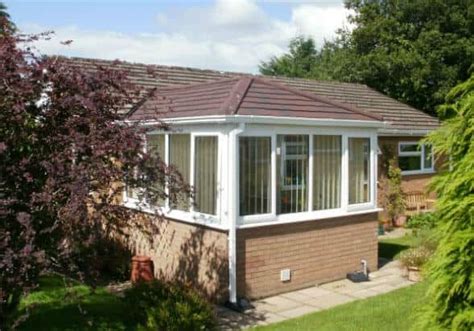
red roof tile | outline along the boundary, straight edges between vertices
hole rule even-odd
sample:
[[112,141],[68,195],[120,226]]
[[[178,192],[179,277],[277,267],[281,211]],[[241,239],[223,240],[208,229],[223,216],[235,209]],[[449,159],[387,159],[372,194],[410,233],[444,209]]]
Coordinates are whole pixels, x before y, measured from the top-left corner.
[[[389,123],[388,129],[408,131],[417,130],[433,130],[439,126],[439,120],[434,117],[376,91],[362,84],[331,81],[320,81],[308,79],[281,77],[271,77],[265,76],[265,79],[270,79],[282,84],[338,102],[353,106],[375,115],[381,116]],[[149,65],[119,61],[82,58],[71,58],[59,57],[64,61],[85,71],[92,72],[99,66],[127,71],[129,79],[134,83],[146,90],[163,87],[178,86],[221,80],[225,78],[238,77],[246,74],[220,71],[158,65]]]
[[355,107],[286,86],[271,80],[250,76],[241,76],[233,78],[178,87],[158,88],[153,95],[131,111],[128,118],[132,120],[146,120],[158,117],[163,118],[174,118],[213,115],[245,115],[333,119],[380,121],[381,117],[366,112]]

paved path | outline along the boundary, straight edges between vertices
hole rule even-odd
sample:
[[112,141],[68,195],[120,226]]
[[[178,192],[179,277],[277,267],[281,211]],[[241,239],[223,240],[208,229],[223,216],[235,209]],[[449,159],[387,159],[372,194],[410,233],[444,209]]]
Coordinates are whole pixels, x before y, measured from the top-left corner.
[[245,328],[258,325],[265,325],[297,317],[329,308],[345,303],[389,292],[413,284],[404,277],[398,261],[387,262],[386,263],[377,271],[370,274],[370,282],[354,283],[346,279],[325,284],[279,295],[256,301],[251,303],[255,308],[247,311],[243,314],[235,312],[223,307],[218,307],[217,310],[221,330],[232,330]]

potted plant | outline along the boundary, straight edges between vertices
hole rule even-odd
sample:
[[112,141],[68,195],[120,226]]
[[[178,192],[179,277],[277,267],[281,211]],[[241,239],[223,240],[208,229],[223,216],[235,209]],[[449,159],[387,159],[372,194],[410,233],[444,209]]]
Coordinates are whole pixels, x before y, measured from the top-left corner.
[[432,254],[432,250],[424,246],[420,246],[415,248],[411,248],[401,253],[399,259],[402,265],[406,268],[408,280],[415,282],[422,280],[421,268],[428,260]]

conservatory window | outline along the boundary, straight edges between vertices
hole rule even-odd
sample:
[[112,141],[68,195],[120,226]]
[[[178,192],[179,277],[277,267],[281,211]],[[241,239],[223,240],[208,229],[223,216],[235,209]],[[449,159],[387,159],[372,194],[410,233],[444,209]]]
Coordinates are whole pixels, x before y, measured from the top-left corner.
[[[146,146],[147,152],[155,156],[159,156],[164,163],[165,161],[165,135],[161,134],[155,134],[153,135],[148,135],[146,141]],[[155,199],[154,203],[160,206],[164,206],[165,204],[164,192],[165,192],[164,182],[165,182],[164,178],[160,178],[153,186],[157,189],[155,194],[160,197]]]
[[[173,134],[169,136],[169,164],[177,170],[181,175],[185,183],[189,183],[190,181],[191,154],[190,147],[191,143],[190,134]],[[170,195],[176,203],[173,203],[171,207],[180,210],[188,210],[190,206],[189,203],[188,195],[179,190],[179,192],[175,192],[170,189]]]
[[195,149],[194,162],[195,166],[194,177],[195,201],[195,210],[204,213],[214,215],[217,213],[216,207],[217,193],[218,144],[218,140],[217,136],[199,136],[195,138]]
[[341,163],[342,151],[341,136],[321,135],[315,135],[313,138],[313,210],[335,209],[341,207]]
[[278,188],[277,213],[280,214],[301,212],[308,210],[308,163],[309,137],[306,135],[277,135],[277,173],[279,178],[278,183]]
[[356,204],[369,202],[370,198],[370,138],[348,138],[349,158],[349,204]]
[[240,203],[240,216],[255,214],[265,214],[271,212],[271,137],[241,137],[239,140],[239,178],[240,193],[239,197]]
[[421,173],[425,171],[433,171],[433,162],[431,146],[426,144],[419,144],[416,142],[405,142],[403,143],[399,143],[399,155],[398,160],[399,166],[402,171],[402,173],[407,174]]

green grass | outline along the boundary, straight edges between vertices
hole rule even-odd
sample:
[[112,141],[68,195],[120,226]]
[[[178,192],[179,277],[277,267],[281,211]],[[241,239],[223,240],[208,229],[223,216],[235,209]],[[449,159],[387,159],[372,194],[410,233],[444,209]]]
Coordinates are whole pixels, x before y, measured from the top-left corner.
[[302,317],[263,327],[258,327],[252,330],[268,331],[269,330],[305,330],[332,331],[336,330],[340,331],[349,330],[377,331],[382,330],[387,331],[394,330],[408,330],[413,322],[417,307],[419,307],[427,287],[423,282],[412,286],[374,297],[349,303],[324,311],[306,315]]
[[83,285],[75,284],[68,288],[64,286],[64,282],[61,277],[53,276],[41,278],[39,289],[29,295],[21,302],[20,309],[20,313],[25,312],[25,308],[30,311],[30,316],[20,325],[19,330],[29,331],[54,330],[134,330],[135,326],[127,317],[127,312],[126,305],[117,297],[109,293],[103,288],[99,288],[92,292],[90,288]]
[[396,258],[400,253],[402,251],[408,248],[416,246],[419,244],[420,238],[412,235],[405,235],[405,236],[398,238],[379,240],[379,257],[390,259],[390,260]]

